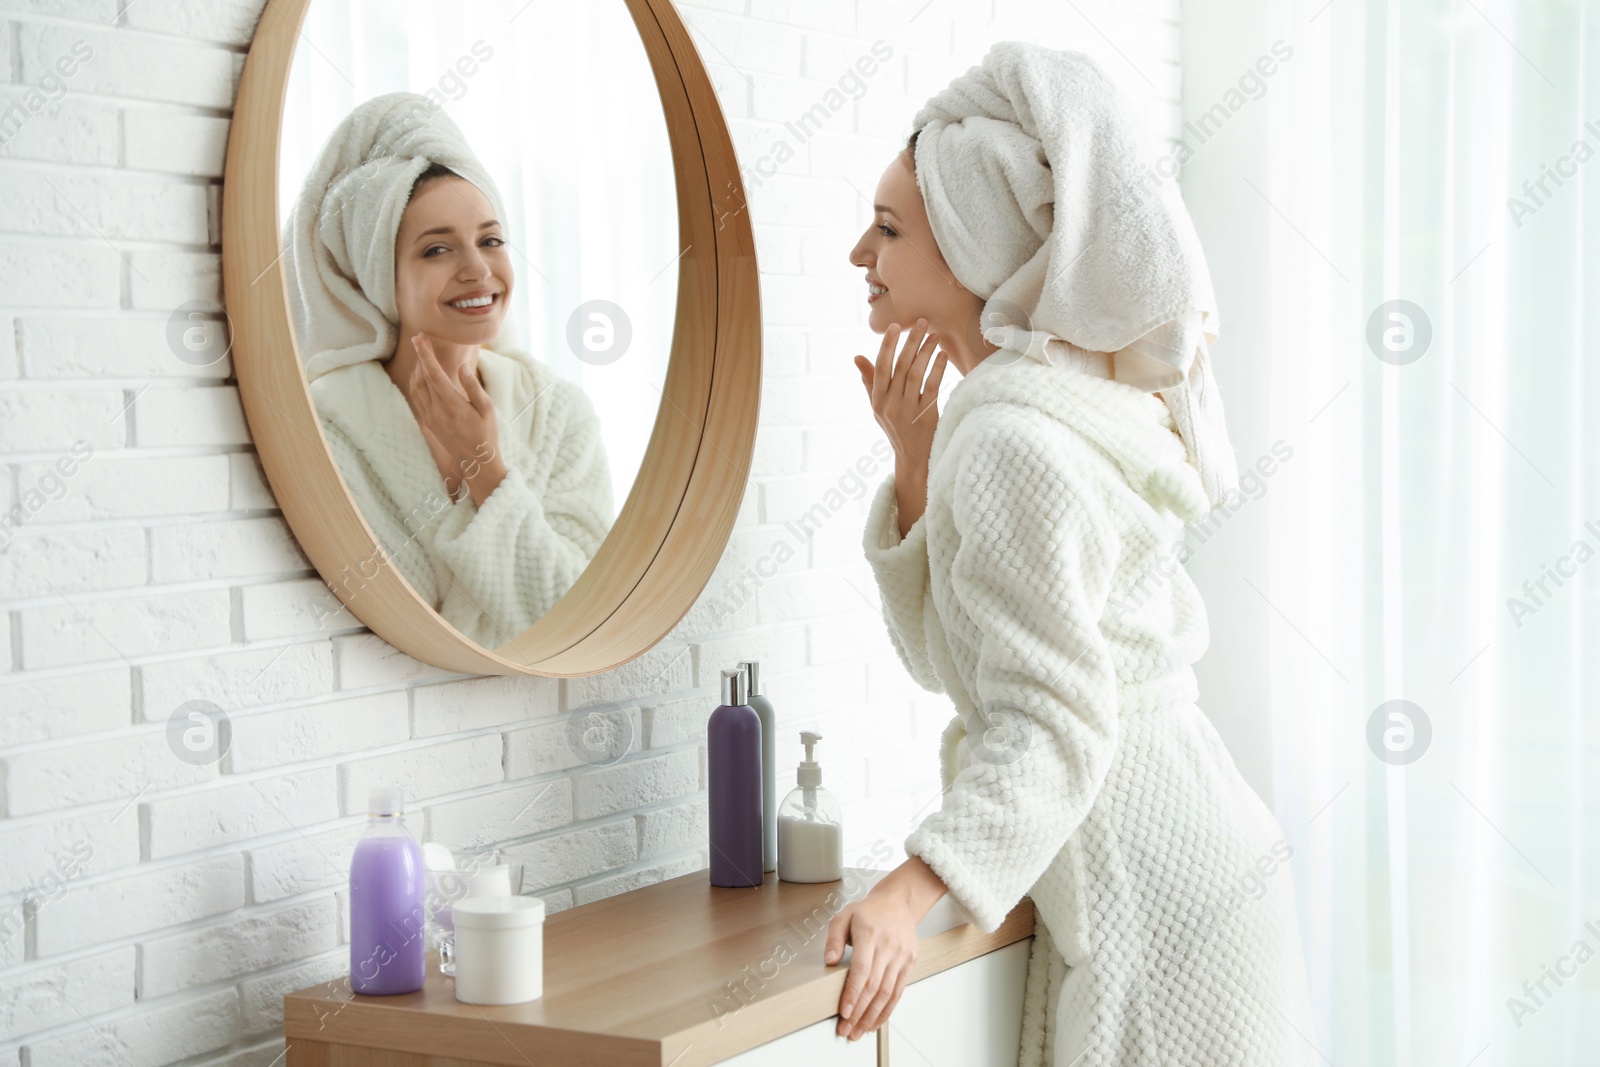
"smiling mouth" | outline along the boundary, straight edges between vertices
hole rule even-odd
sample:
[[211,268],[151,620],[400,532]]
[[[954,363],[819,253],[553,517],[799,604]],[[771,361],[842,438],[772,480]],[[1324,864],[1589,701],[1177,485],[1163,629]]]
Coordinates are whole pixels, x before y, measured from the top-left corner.
[[487,313],[500,299],[502,294],[496,293],[459,298],[446,302],[447,306],[459,311],[474,314]]
[[868,285],[869,290],[868,303],[872,302],[888,292],[886,287],[878,284],[869,282]]

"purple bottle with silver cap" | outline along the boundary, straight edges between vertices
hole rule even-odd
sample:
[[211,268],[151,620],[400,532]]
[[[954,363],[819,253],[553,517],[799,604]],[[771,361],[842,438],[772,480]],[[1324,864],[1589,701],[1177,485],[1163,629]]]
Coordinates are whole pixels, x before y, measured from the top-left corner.
[[764,884],[762,774],[762,735],[760,717],[748,703],[747,677],[743,669],[724,669],[721,673],[721,705],[712,712],[708,724],[708,793],[710,853],[710,884],[721,887],[755,887]]

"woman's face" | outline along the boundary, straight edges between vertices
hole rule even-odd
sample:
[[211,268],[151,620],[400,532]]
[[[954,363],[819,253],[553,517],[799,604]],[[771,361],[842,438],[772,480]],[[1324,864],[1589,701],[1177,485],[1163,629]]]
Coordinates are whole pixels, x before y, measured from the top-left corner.
[[493,341],[500,331],[514,280],[507,247],[487,197],[472,183],[460,177],[446,176],[428,180],[415,193],[404,210],[396,241],[395,281],[397,310],[408,334],[420,331],[450,343],[483,345]]
[[873,221],[849,255],[851,264],[865,269],[869,292],[869,327],[880,335],[894,322],[907,329],[920,317],[927,319],[933,332],[948,339],[963,331],[967,320],[981,309],[983,301],[957,283],[933,236],[922,196],[915,179],[911,154],[907,149],[898,154],[881,177],[876,190]]

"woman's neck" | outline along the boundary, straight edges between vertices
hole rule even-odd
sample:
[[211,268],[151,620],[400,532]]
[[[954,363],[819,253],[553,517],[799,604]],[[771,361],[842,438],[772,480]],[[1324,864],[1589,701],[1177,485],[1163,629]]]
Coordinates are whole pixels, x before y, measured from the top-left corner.
[[964,317],[958,329],[951,331],[939,329],[940,347],[946,352],[950,363],[964,376],[990,355],[999,350],[999,346],[990,343],[983,338],[980,326],[981,311]]
[[[383,364],[393,383],[405,394],[409,396],[409,384],[413,374],[420,363],[420,358],[411,339],[418,331],[401,324],[400,338],[393,356]],[[460,345],[434,337],[432,341],[433,350],[446,376],[451,382],[459,384],[460,366],[467,365],[481,378],[478,369],[479,344]]]

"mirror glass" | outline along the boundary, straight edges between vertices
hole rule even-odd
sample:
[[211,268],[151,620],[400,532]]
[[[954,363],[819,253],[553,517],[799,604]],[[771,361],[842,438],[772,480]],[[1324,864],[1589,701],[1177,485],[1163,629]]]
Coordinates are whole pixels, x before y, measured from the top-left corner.
[[[313,0],[292,63],[279,152],[279,226],[297,345],[321,422],[345,482],[390,559],[421,597],[466,636],[489,649],[507,644],[548,611],[584,569],[629,496],[657,416],[672,343],[680,251],[675,186],[668,132],[650,64],[623,0],[568,4],[550,0]],[[394,136],[408,122],[426,131],[426,145],[455,144],[479,167],[417,175],[415,168],[444,153]],[[378,97],[405,92],[404,109],[378,107]],[[493,197],[470,178],[487,174]]]

